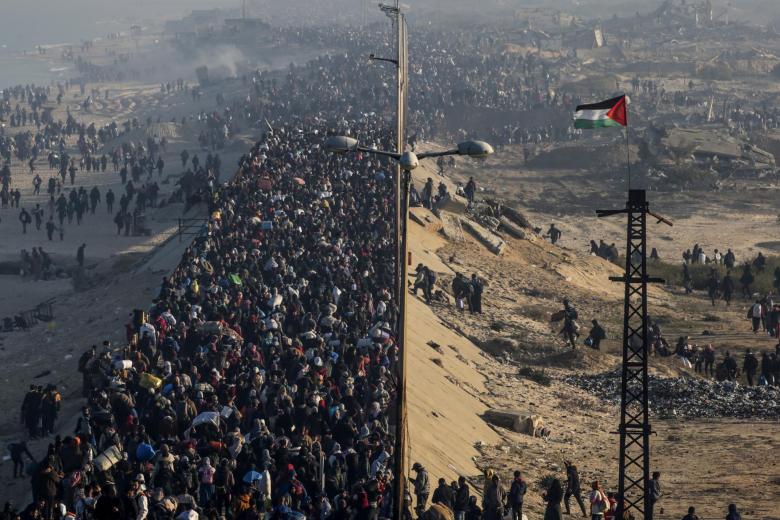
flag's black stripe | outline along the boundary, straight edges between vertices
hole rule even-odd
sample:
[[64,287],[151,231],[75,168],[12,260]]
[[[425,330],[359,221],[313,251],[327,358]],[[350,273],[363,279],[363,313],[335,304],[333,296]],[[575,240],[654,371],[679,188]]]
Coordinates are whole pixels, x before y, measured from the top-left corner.
[[615,106],[618,102],[624,98],[622,95],[617,97],[604,101],[597,103],[592,104],[580,105],[576,107],[576,111],[583,110],[599,110],[610,109]]

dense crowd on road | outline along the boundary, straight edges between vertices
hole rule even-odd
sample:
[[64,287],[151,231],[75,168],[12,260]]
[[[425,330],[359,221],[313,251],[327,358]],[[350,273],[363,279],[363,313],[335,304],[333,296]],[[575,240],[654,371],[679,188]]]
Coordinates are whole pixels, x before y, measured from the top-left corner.
[[[369,518],[391,508],[393,430],[391,420],[396,377],[395,304],[392,296],[394,250],[389,225],[392,208],[392,179],[380,164],[365,157],[334,157],[326,155],[309,136],[328,130],[322,124],[300,128],[282,126],[262,140],[242,159],[240,175],[213,194],[208,232],[193,243],[172,275],[164,280],[159,297],[128,326],[128,346],[118,351],[93,350],[80,362],[88,404],[76,432],[58,441],[35,473],[33,507],[48,512],[61,505],[82,515],[87,509],[94,518],[137,518],[139,506],[151,518],[164,518],[196,508],[208,517],[257,518],[261,511],[280,516],[292,514],[348,516],[358,509]],[[351,124],[350,130],[383,139],[374,122],[365,120]]]
[[[125,345],[93,347],[78,360],[86,403],[74,430],[54,438],[45,457],[29,465],[34,500],[22,511],[22,519],[61,518],[67,511],[80,520],[198,518],[364,520],[389,517],[393,507],[395,426],[399,349],[396,331],[394,215],[394,167],[364,154],[333,156],[323,150],[321,138],[329,133],[356,135],[365,146],[393,149],[383,116],[392,108],[390,72],[356,57],[368,55],[385,36],[372,30],[310,29],[307,38],[346,50],[289,68],[283,80],[264,72],[244,77],[245,92],[237,100],[218,95],[217,110],[197,117],[206,127],[199,136],[201,147],[210,149],[203,165],[196,154],[181,153],[181,202],[209,204],[208,227],[193,241],[149,308],[129,310]],[[23,229],[42,229],[45,208],[20,209],[18,191],[11,187],[10,160],[29,164],[31,183],[44,185],[35,168],[46,153],[53,174],[44,187],[51,196],[49,238],[75,216],[77,223],[104,202],[110,215],[118,203],[117,234],[135,229],[134,216],[158,204],[155,176],[162,177],[164,138],[113,145],[115,138],[143,126],[137,119],[101,127],[81,123],[69,113],[66,122],[51,121],[39,104],[53,94],[50,88],[20,87],[3,91],[0,117],[13,118],[12,127],[36,126],[8,137],[0,133],[0,154],[4,158],[2,202],[15,200]],[[431,137],[465,139],[470,131],[445,126],[446,113],[464,106],[518,112],[567,110],[584,100],[559,88],[560,78],[554,60],[507,52],[494,57],[490,34],[428,32],[415,39],[411,46],[410,145]],[[498,475],[487,474],[480,504],[464,478],[454,484],[441,480],[431,496],[427,470],[418,462],[411,482],[419,516],[430,502],[447,506],[458,520],[500,520],[507,514],[521,520],[527,484],[518,471],[506,490]],[[59,403],[57,389],[33,387],[22,405],[22,418],[31,438],[53,434]],[[569,125],[499,125],[488,130],[494,144],[538,144],[579,138]],[[235,129],[239,117],[264,135],[240,161],[236,178],[219,187],[219,149]],[[546,520],[560,520],[572,497],[586,516],[577,469],[567,461],[567,482],[551,481],[544,495]],[[61,193],[81,170],[106,172],[110,165],[121,178],[125,194],[79,188]],[[474,313],[482,312],[483,281],[458,275],[451,285],[458,306]],[[595,520],[614,517],[615,497],[595,481],[586,497]],[[431,270],[420,265],[414,286],[430,301],[435,281]],[[562,332],[574,348],[576,315],[567,303]],[[79,69],[88,79],[116,78],[108,70],[79,61]],[[22,441],[11,449],[15,478],[29,452]],[[592,253],[617,260],[615,245],[591,243]],[[589,336],[594,349],[605,335],[596,320]],[[45,258],[42,249],[28,256],[33,275]],[[432,182],[420,197],[424,206],[434,198]],[[75,139],[80,160],[69,155],[66,144]],[[653,477],[653,502],[661,497],[659,478]],[[556,243],[562,232],[553,225],[547,235]],[[185,86],[162,84],[162,96]],[[712,370],[703,357],[701,371]]]

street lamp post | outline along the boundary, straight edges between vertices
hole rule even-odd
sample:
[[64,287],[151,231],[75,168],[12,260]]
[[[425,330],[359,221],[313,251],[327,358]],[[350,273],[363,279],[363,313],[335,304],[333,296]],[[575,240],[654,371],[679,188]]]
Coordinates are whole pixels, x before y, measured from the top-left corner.
[[407,358],[406,331],[406,301],[408,294],[408,229],[409,189],[411,181],[411,171],[417,168],[421,159],[454,155],[468,156],[474,158],[483,158],[493,153],[493,148],[488,143],[481,141],[464,141],[453,148],[438,152],[424,152],[419,154],[399,148],[396,152],[385,151],[361,146],[356,139],[346,136],[331,136],[325,140],[324,149],[332,153],[342,154],[352,152],[360,152],[393,158],[401,173],[396,184],[396,199],[401,206],[396,238],[396,243],[400,243],[399,260],[400,261],[398,338],[400,361],[399,379],[397,389],[397,442],[395,455],[397,472],[394,501],[395,513],[395,520],[404,520],[404,502],[407,473],[405,456],[407,424],[406,417],[406,364]]

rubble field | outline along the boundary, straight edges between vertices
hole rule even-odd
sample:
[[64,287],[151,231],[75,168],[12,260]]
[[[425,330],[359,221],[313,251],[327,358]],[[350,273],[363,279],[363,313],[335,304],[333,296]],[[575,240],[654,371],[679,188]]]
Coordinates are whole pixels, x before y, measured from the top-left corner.
[[[741,418],[780,419],[780,388],[768,386],[749,387],[736,382],[726,381],[721,382],[690,377],[678,378],[665,378],[654,376],[648,376],[650,410],[661,417],[708,418],[718,418],[722,417]],[[569,384],[582,389],[609,402],[616,404],[620,403],[621,374],[618,370],[594,375],[576,375],[563,377],[563,381]]]

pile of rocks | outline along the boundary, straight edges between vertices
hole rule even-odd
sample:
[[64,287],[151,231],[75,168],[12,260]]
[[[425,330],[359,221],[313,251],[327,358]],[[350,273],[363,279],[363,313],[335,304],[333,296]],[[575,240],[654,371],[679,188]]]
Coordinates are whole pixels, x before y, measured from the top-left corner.
[[[775,419],[780,418],[780,388],[767,386],[751,387],[728,381],[721,382],[690,377],[686,378],[662,378],[650,376],[648,380],[649,396],[649,403],[651,411],[661,416],[696,417],[717,417],[760,418]],[[620,403],[621,375],[620,370],[594,375],[569,376],[563,379],[567,383],[585,390],[594,395],[616,404]]]

